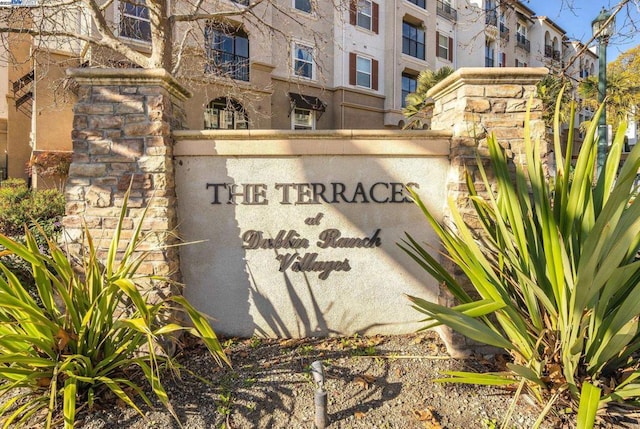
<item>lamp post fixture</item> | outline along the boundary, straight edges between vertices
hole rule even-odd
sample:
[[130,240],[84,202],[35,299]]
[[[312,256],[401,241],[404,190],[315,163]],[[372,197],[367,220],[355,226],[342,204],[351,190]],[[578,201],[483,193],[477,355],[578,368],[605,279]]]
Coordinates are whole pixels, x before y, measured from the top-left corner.
[[[598,49],[599,65],[598,90],[598,101],[601,105],[604,101],[606,90],[606,51],[609,40],[615,29],[615,17],[611,17],[611,14],[603,7],[600,13],[592,22],[592,29],[594,37],[598,39],[599,45]],[[597,176],[603,169],[606,156],[608,142],[607,141],[606,109],[604,109],[600,117],[598,129]]]

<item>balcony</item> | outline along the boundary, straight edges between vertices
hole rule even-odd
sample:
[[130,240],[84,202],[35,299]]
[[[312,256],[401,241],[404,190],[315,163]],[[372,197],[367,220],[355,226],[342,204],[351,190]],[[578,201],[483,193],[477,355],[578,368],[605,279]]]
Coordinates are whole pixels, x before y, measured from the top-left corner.
[[516,46],[524,50],[529,53],[530,51],[530,42],[525,36],[521,34],[517,34],[516,42]]
[[553,53],[553,60],[558,61],[560,60],[560,51],[558,50],[554,50]]
[[486,14],[485,19],[485,23],[486,25],[497,26],[497,14],[495,10],[486,10],[485,13]]
[[441,16],[451,21],[456,22],[457,20],[457,10],[453,8],[450,4],[447,4],[440,0],[437,0],[437,15]]
[[207,51],[208,61],[205,65],[205,74],[213,74],[230,78],[234,80],[249,81],[249,76],[250,66],[249,58],[218,50],[212,49]]
[[502,23],[500,23],[499,30],[500,34],[500,38],[506,41],[509,41],[510,38],[509,33],[510,35],[510,30]]
[[35,73],[33,69],[12,84],[13,94],[14,97],[16,110],[20,111],[30,117],[32,112],[33,88],[33,84],[35,77]]
[[547,58],[551,58],[553,50],[551,45],[545,45],[544,48],[544,56]]

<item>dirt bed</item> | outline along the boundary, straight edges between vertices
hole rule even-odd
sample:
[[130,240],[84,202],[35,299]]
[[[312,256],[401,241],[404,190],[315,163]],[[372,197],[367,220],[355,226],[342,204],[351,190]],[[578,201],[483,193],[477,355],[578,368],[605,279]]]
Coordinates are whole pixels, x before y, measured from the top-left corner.
[[[477,429],[499,427],[512,401],[513,391],[487,387],[437,383],[433,381],[449,370],[488,370],[501,363],[501,356],[488,356],[462,360],[450,358],[436,334],[430,332],[414,335],[292,340],[277,340],[253,339],[224,341],[233,363],[233,368],[220,369],[198,344],[186,344],[179,355],[179,361],[184,367],[180,379],[165,378],[164,383],[176,413],[185,428],[314,428],[314,393],[317,387],[310,373],[311,363],[319,359],[323,364],[326,379],[328,428]],[[145,418],[123,406],[116,405],[79,413],[80,427],[91,429],[115,429],[180,428],[170,414],[159,405],[153,409],[143,408]],[[531,428],[540,410],[535,404],[523,396],[518,402],[508,428]],[[547,418],[543,428],[572,428],[570,415]],[[640,428],[630,419],[631,423],[601,424],[601,427]]]

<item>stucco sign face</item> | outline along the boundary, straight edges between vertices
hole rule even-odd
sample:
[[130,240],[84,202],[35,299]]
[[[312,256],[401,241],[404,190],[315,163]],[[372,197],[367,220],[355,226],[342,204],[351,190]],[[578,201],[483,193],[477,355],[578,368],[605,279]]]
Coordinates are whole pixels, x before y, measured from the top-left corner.
[[187,156],[178,158],[176,176],[181,237],[190,244],[181,248],[181,264],[186,296],[215,319],[213,325],[221,334],[247,336],[258,334],[293,337],[332,334],[413,332],[419,318],[403,294],[416,294],[437,299],[438,287],[397,245],[408,231],[421,241],[435,241],[420,211],[410,199],[406,188],[411,188],[437,209],[444,207],[445,179],[448,163],[447,158],[318,156],[306,157],[230,157]]

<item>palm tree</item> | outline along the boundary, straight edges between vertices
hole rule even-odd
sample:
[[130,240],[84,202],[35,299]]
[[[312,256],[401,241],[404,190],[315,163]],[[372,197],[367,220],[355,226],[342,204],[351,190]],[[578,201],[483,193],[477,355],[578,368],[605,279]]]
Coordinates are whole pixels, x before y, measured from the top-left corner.
[[404,129],[418,129],[423,128],[424,113],[432,104],[432,100],[426,95],[429,90],[454,72],[453,68],[446,66],[436,71],[430,70],[423,70],[418,76],[417,81],[416,92],[409,94],[406,98],[406,105],[403,109],[403,114],[409,121]]

